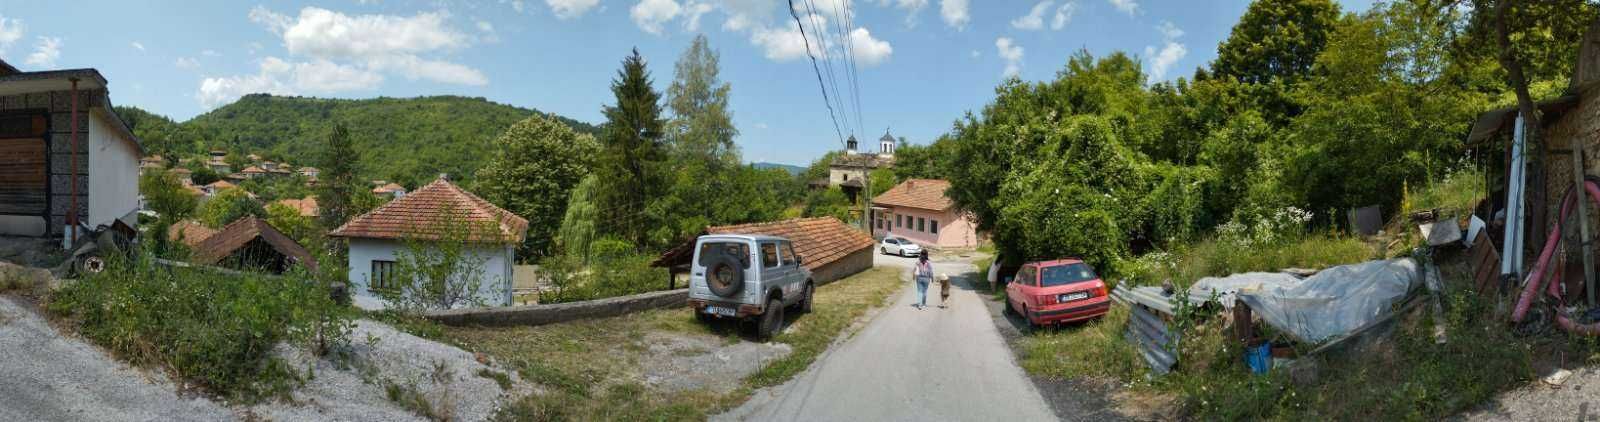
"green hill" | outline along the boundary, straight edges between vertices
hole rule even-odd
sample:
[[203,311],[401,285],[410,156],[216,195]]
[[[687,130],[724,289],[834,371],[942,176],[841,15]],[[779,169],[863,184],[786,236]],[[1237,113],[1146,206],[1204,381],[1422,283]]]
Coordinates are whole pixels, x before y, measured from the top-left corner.
[[[535,110],[491,102],[482,98],[445,96],[348,100],[254,94],[181,123],[134,107],[117,107],[117,112],[132,125],[151,153],[170,155],[200,154],[215,148],[243,154],[254,153],[272,160],[322,167],[318,151],[335,122],[342,122],[349,128],[360,156],[355,158],[361,177],[390,180],[411,186],[430,180],[440,173],[448,173],[458,180],[468,180],[493,153],[492,140],[514,123],[539,112]],[[596,126],[559,116],[557,118],[580,132],[597,133]]]

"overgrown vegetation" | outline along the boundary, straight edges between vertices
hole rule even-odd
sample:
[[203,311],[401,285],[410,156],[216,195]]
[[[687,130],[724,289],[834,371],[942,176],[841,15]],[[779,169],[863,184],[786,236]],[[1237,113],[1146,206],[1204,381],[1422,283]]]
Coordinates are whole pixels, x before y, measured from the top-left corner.
[[226,274],[207,270],[169,267],[157,264],[150,254],[131,259],[112,259],[107,270],[66,285],[51,298],[48,308],[84,336],[135,365],[165,368],[176,376],[230,400],[254,401],[285,392],[298,383],[300,375],[271,354],[274,347],[281,342],[309,348],[321,355],[347,342],[352,320],[348,309],[334,302],[326,284],[300,271],[281,277],[246,274]]
[[518,371],[522,378],[544,387],[545,393],[528,396],[508,406],[496,419],[509,420],[702,420],[708,415],[741,403],[754,389],[784,382],[805,369],[855,320],[875,306],[881,305],[887,295],[901,287],[896,269],[875,269],[817,288],[815,311],[792,319],[791,326],[772,341],[789,344],[793,352],[743,379],[733,391],[721,394],[708,388],[674,392],[662,391],[640,383],[643,362],[648,358],[647,334],[654,332],[695,335],[737,336],[737,328],[731,324],[711,326],[698,322],[686,309],[654,310],[613,318],[530,327],[488,328],[445,328],[446,337],[468,349],[488,353]]

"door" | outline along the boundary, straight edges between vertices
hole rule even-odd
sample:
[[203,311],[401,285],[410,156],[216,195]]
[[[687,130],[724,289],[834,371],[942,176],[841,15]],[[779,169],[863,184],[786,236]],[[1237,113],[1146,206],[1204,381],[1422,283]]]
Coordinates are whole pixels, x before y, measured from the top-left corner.
[[42,136],[44,132],[44,117],[36,115],[0,116],[0,215],[18,215],[45,216],[48,210],[48,152],[47,145]]
[[1020,312],[1024,310],[1027,306],[1026,298],[1031,294],[1032,287],[1036,283],[1035,270],[1033,266],[1023,266],[1018,271],[1016,276],[1011,283],[1007,283],[1007,300],[1013,304],[1014,308]]
[[793,289],[786,273],[786,269],[782,261],[778,243],[774,241],[764,241],[759,243],[760,279],[766,288],[779,287],[782,291],[782,296],[786,299],[790,299]]

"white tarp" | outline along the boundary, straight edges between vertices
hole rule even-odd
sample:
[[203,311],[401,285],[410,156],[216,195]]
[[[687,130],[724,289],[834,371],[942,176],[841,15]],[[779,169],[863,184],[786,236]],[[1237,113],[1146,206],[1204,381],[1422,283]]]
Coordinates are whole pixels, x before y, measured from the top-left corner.
[[1355,330],[1376,320],[1390,309],[1393,304],[1404,298],[1416,283],[1418,271],[1417,262],[1408,258],[1359,263],[1329,268],[1292,285],[1273,286],[1239,292],[1236,298],[1246,304],[1269,325],[1304,342],[1314,344]]
[[1292,286],[1300,283],[1302,279],[1287,273],[1253,272],[1228,275],[1223,277],[1205,277],[1195,282],[1189,289],[1189,297],[1192,303],[1199,304],[1208,300],[1214,292],[1217,296],[1218,302],[1225,308],[1230,309],[1234,307],[1236,293],[1242,290],[1258,290],[1270,287],[1274,288]]

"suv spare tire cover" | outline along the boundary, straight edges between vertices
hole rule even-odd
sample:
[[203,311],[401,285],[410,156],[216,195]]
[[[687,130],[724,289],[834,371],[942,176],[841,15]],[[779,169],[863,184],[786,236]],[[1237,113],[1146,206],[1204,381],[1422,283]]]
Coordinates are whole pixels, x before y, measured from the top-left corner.
[[705,279],[710,290],[718,296],[729,297],[735,296],[742,290],[745,275],[739,259],[733,256],[723,253],[719,253],[710,257],[706,270]]

